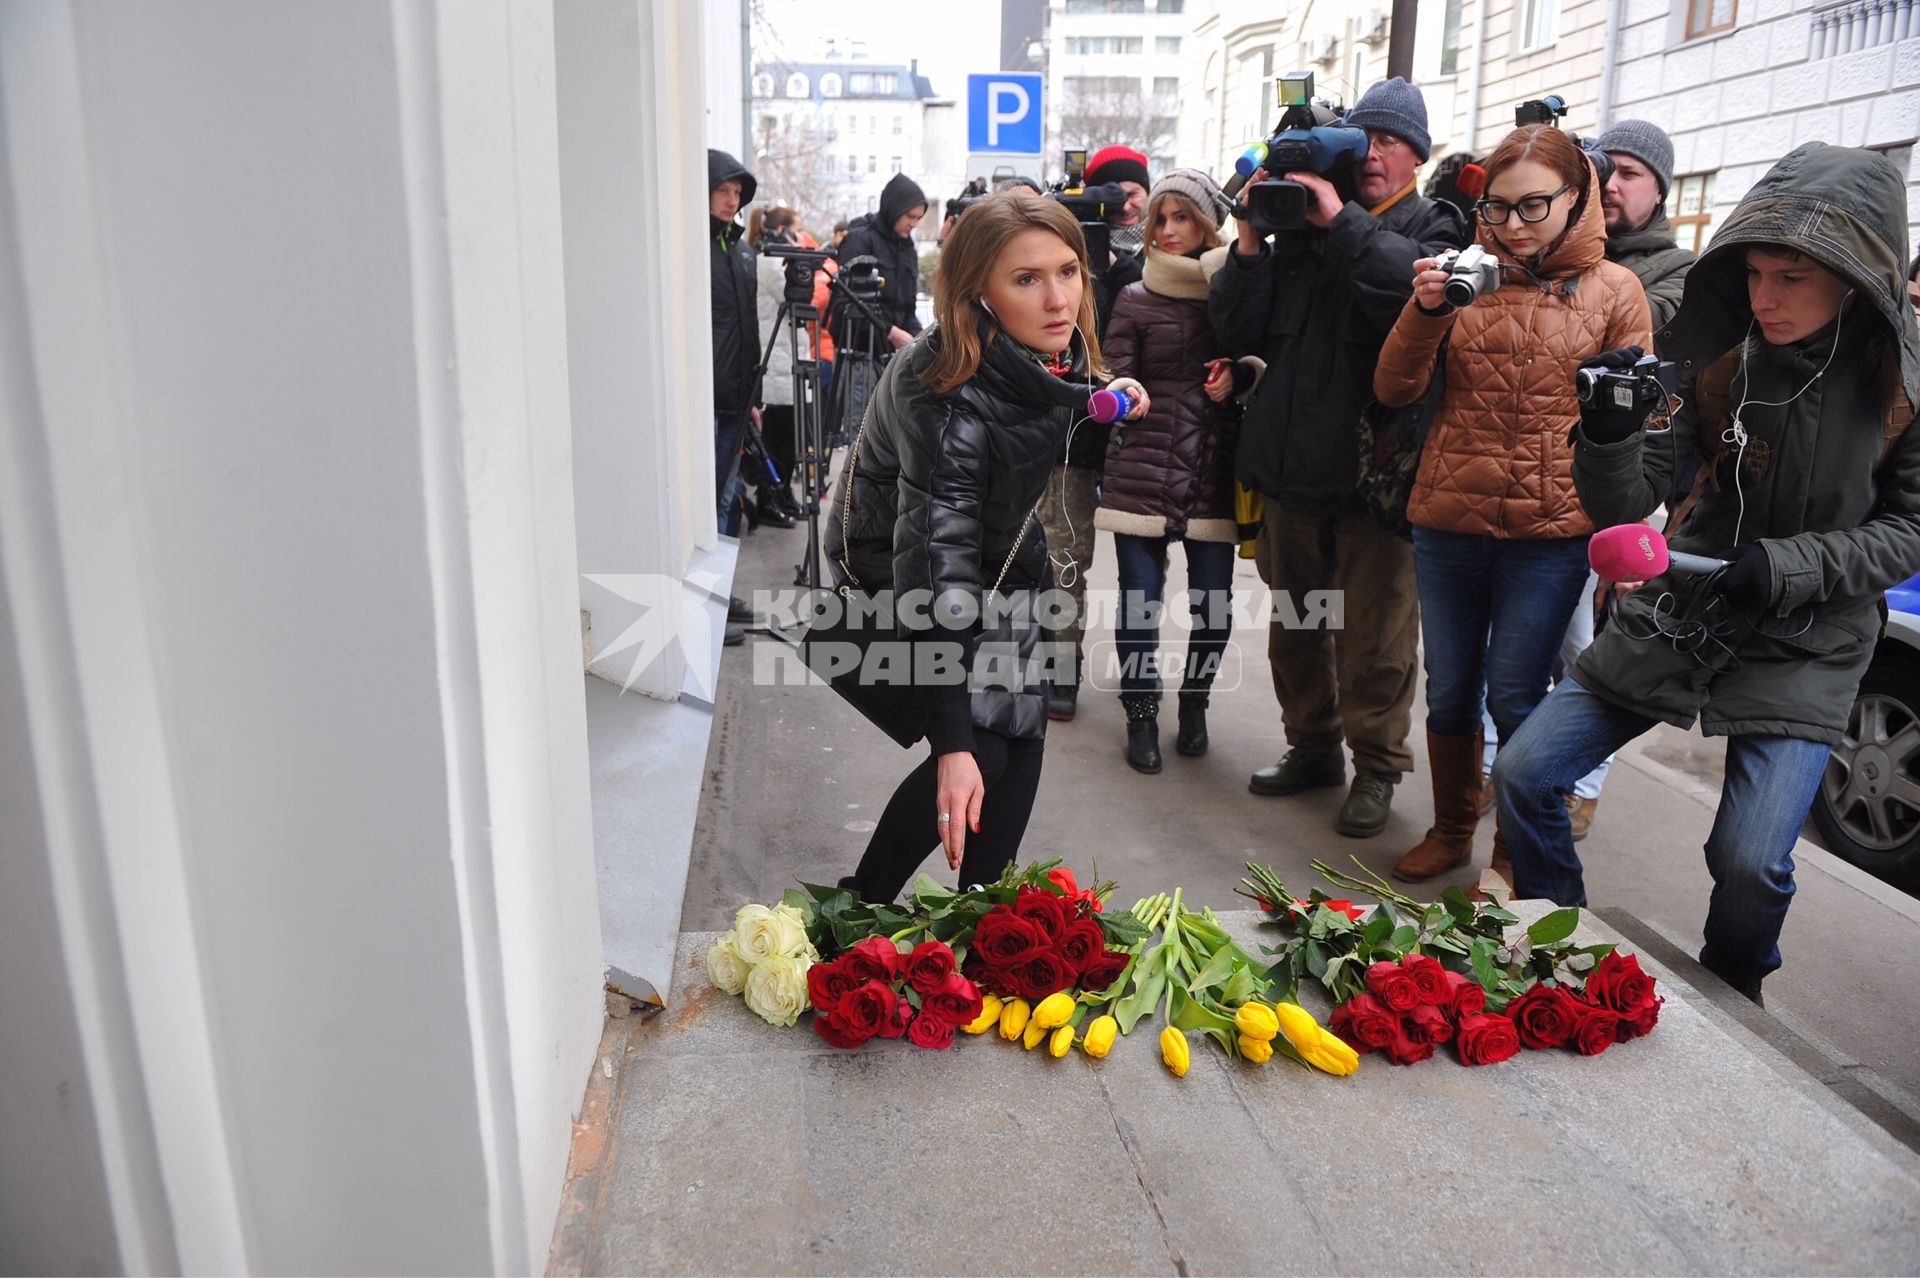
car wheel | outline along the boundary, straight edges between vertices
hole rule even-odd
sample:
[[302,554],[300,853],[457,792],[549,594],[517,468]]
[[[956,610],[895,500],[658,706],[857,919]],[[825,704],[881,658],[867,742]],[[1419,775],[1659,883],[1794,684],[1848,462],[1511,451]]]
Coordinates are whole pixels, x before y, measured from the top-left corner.
[[1830,851],[1883,880],[1910,891],[1920,888],[1920,654],[1883,645],[1862,679],[1842,742],[1833,748],[1813,806],[1813,818]]

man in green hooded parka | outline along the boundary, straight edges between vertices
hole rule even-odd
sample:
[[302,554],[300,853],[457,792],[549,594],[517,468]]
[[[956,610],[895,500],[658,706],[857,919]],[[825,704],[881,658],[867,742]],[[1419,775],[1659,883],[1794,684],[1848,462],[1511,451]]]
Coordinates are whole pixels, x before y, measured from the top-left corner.
[[[1699,961],[1757,1003],[1762,980],[1781,965],[1778,941],[1794,889],[1792,849],[1838,742],[1885,616],[1883,591],[1920,570],[1920,432],[1905,429],[1920,398],[1920,343],[1903,282],[1907,220],[1905,175],[1871,151],[1811,143],[1789,153],[1741,201],[1689,274],[1680,310],[1655,339],[1662,356],[1677,361],[1681,390],[1672,413],[1588,406],[1573,437],[1576,489],[1598,527],[1646,520],[1668,496],[1675,475],[1699,459],[1700,477],[1667,522],[1671,549],[1727,562],[1712,574],[1666,573],[1630,592],[1566,679],[1497,757],[1493,780],[1517,895],[1579,905],[1587,900],[1563,795],[1594,764],[1661,721],[1728,738],[1724,788],[1705,852],[1713,883]],[[1602,354],[1588,363],[1623,369],[1639,351]]]

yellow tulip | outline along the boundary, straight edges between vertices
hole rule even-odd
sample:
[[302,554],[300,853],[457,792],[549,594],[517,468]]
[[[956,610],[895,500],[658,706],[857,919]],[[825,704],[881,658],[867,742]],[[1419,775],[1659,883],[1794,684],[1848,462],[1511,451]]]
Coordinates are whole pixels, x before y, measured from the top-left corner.
[[1024,1048],[1030,1051],[1040,1042],[1047,1037],[1049,1031],[1037,1019],[1029,1020],[1022,1036],[1022,1043]]
[[1030,1005],[1024,1000],[1016,998],[1004,1002],[1000,1019],[1000,1034],[1003,1039],[1010,1041],[1019,1039],[1026,1028],[1030,1017]]
[[1304,1054],[1312,1050],[1325,1032],[1312,1014],[1296,1004],[1283,1002],[1276,1005],[1274,1009],[1279,1027],[1291,1044]]
[[1324,1072],[1338,1076],[1348,1076],[1357,1071],[1359,1060],[1358,1052],[1333,1034],[1324,1031],[1314,1048],[1303,1052],[1309,1063]]
[[1073,1014],[1075,1000],[1073,996],[1064,992],[1057,992],[1043,999],[1032,1011],[1032,1019],[1046,1029],[1053,1029],[1066,1024]]
[[1062,1058],[1070,1051],[1075,1039],[1075,1031],[1071,1026],[1063,1025],[1053,1030],[1048,1046],[1049,1053],[1055,1058]]
[[1238,1009],[1235,1014],[1235,1023],[1241,1036],[1269,1042],[1279,1034],[1280,1026],[1273,1009],[1257,1002],[1249,1002]]
[[1101,1015],[1093,1020],[1088,1026],[1083,1043],[1083,1049],[1086,1054],[1097,1059],[1106,1058],[1114,1042],[1118,1031],[1117,1021],[1113,1015]]
[[1178,1077],[1184,1077],[1188,1070],[1190,1062],[1189,1044],[1184,1033],[1176,1028],[1169,1026],[1161,1032],[1159,1041],[1164,1061],[1168,1069]]
[[965,1033],[975,1035],[983,1034],[994,1028],[999,1022],[1003,1008],[1002,1000],[996,996],[988,994],[983,996],[983,1008],[981,1014],[974,1020],[963,1027]]
[[1271,1060],[1273,1053],[1272,1040],[1254,1038],[1242,1033],[1237,1040],[1244,1059],[1256,1064],[1264,1064]]

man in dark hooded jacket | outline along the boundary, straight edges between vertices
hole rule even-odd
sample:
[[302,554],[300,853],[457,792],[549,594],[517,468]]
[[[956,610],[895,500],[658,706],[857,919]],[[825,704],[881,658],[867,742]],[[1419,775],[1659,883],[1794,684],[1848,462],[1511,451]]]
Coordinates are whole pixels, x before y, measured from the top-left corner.
[[1431,154],[1426,109],[1420,89],[1395,76],[1368,89],[1343,123],[1367,131],[1371,150],[1355,172],[1356,199],[1344,202],[1329,179],[1312,173],[1279,174],[1308,188],[1310,226],[1264,239],[1244,220],[1227,264],[1210,278],[1208,312],[1228,355],[1263,357],[1268,368],[1241,425],[1236,464],[1237,481],[1265,498],[1255,561],[1265,582],[1292,605],[1278,616],[1299,615],[1311,593],[1338,591],[1344,596],[1344,629],[1269,627],[1269,659],[1289,750],[1279,762],[1254,773],[1248,787],[1257,795],[1282,796],[1345,783],[1344,743],[1354,756],[1355,778],[1334,827],[1350,837],[1370,837],[1385,829],[1395,784],[1413,765],[1408,745],[1417,656],[1418,622],[1412,546],[1374,523],[1360,497],[1357,432],[1383,345],[1412,291],[1413,263],[1470,243],[1471,233],[1458,209],[1419,195],[1415,171]]
[[753,200],[758,185],[755,178],[736,158],[709,148],[710,252],[716,459],[716,481],[724,487],[719,496],[721,533],[737,535],[743,485],[735,465],[747,421],[759,418],[753,401],[759,358],[756,264],[737,218],[742,208]]
[[[1713,882],[1699,961],[1758,1003],[1762,980],[1781,964],[1778,941],[1794,888],[1792,851],[1874,650],[1887,588],[1920,571],[1920,433],[1906,429],[1920,395],[1920,340],[1901,276],[1907,228],[1905,175],[1877,153],[1812,143],[1790,152],[1746,195],[1690,271],[1679,312],[1655,341],[1683,370],[1681,401],[1668,430],[1646,429],[1647,412],[1587,407],[1574,436],[1573,474],[1584,506],[1598,527],[1644,520],[1667,496],[1676,461],[1703,454],[1702,475],[1669,524],[1674,549],[1729,562],[1707,577],[1674,572],[1645,583],[1619,604],[1614,619],[1496,759],[1493,780],[1517,895],[1584,905],[1585,889],[1562,798],[1577,776],[1660,721],[1728,737],[1726,779],[1705,854]],[[1632,352],[1609,352],[1588,362],[1624,367]],[[1874,779],[1850,777],[1848,793],[1865,793]]]
[[[878,335],[886,343],[880,351],[904,347],[923,327],[916,313],[919,287],[918,253],[911,237],[928,210],[928,199],[918,184],[904,174],[895,174],[882,190],[877,213],[863,215],[851,222],[836,254],[843,270],[858,256],[876,257],[884,282],[875,308],[890,327]],[[837,344],[844,343],[855,314],[845,301],[836,299],[829,328]]]

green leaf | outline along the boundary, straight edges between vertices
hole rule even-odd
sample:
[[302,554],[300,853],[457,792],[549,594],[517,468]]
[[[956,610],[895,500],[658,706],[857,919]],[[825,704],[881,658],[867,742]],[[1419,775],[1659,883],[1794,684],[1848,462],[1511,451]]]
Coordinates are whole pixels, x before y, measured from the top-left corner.
[[1317,943],[1311,943],[1306,947],[1305,956],[1308,971],[1317,980],[1324,980],[1329,967],[1329,957],[1325,947]]
[[1416,942],[1417,933],[1414,927],[1410,925],[1402,925],[1394,929],[1388,941],[1389,948],[1396,953],[1403,954],[1410,952]]
[[1130,949],[1148,940],[1152,933],[1129,911],[1111,916],[1100,914],[1094,916],[1099,923],[1106,937],[1109,948],[1120,949]]
[[1518,916],[1503,908],[1489,906],[1482,909],[1479,915],[1481,919],[1490,921],[1503,926],[1513,926],[1519,922]]
[[782,894],[782,904],[789,905],[801,911],[804,916],[810,917],[812,913],[812,901],[810,897],[798,888],[789,888]]
[[1495,947],[1490,939],[1480,938],[1472,943],[1469,953],[1469,959],[1474,978],[1484,989],[1490,992],[1495,988],[1497,977],[1494,962]]
[[849,900],[853,900],[853,895],[849,890],[835,886],[827,886],[802,883],[802,888],[816,901],[824,903],[839,895],[845,895]]
[[1527,929],[1527,937],[1534,945],[1548,945],[1567,939],[1578,926],[1580,914],[1577,907],[1566,907],[1554,911],[1540,918]]
[[1221,989],[1221,1001],[1234,1007],[1257,998],[1266,982],[1261,981],[1254,969],[1244,962],[1235,963],[1233,974]]
[[1229,948],[1223,947],[1213,953],[1207,962],[1189,983],[1189,988],[1196,993],[1212,988],[1225,982],[1231,974],[1235,956]]
[[1395,921],[1393,916],[1384,905],[1377,906],[1367,919],[1362,934],[1363,942],[1369,947],[1375,947],[1388,939],[1395,930]]
[[1233,1019],[1211,1009],[1198,1000],[1189,996],[1185,990],[1176,985],[1173,990],[1171,1024],[1184,1031],[1224,1032],[1236,1036],[1239,1030]]
[[1582,973],[1590,971],[1596,966],[1596,960],[1592,955],[1582,952],[1575,952],[1567,957],[1564,964],[1571,972]]
[[1472,922],[1477,908],[1468,898],[1464,890],[1457,885],[1448,887],[1442,894],[1442,904],[1455,921],[1464,927]]

